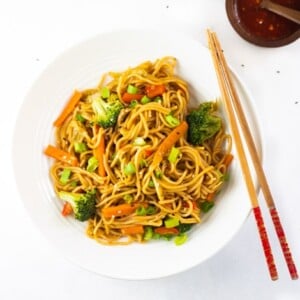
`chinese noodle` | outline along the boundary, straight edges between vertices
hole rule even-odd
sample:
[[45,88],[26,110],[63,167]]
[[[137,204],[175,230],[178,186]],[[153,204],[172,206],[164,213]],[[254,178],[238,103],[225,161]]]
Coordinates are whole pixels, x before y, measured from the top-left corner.
[[[189,93],[187,83],[175,74],[176,59],[172,57],[165,57],[152,62],[148,61],[119,73],[113,72],[104,75],[98,87],[84,91],[74,109],[60,126],[56,128],[56,147],[74,155],[78,161],[78,165],[69,165],[62,161],[56,159],[51,168],[51,175],[56,193],[63,191],[75,193],[96,190],[96,213],[88,220],[87,231],[88,236],[104,244],[127,244],[134,241],[142,242],[149,239],[144,237],[149,228],[159,236],[157,228],[165,228],[168,236],[172,235],[170,228],[178,228],[177,224],[196,224],[201,222],[201,203],[205,201],[215,202],[213,197],[221,189],[227,172],[226,157],[231,152],[231,138],[224,130],[224,126],[212,137],[199,146],[190,145],[185,133],[171,146],[178,150],[174,160],[170,160],[170,148],[163,156],[158,165],[153,166],[153,157],[163,142],[176,127],[167,121],[166,116],[170,115],[180,123],[184,122],[189,111]],[[104,86],[121,101],[128,86],[134,86],[139,92],[143,92],[147,86],[162,86],[166,88],[160,96],[155,96],[143,103],[140,99],[126,102],[117,119],[115,126],[106,128],[99,126],[95,121],[95,113],[92,106],[92,99]],[[100,164],[92,170],[87,169],[90,158],[94,156],[101,143],[103,153],[100,157],[103,170],[99,172]],[[62,182],[61,177],[66,168],[71,172],[66,181]],[[103,214],[106,208],[119,208],[115,213]],[[76,144],[86,146],[76,152]],[[176,220],[174,224],[165,220]]]

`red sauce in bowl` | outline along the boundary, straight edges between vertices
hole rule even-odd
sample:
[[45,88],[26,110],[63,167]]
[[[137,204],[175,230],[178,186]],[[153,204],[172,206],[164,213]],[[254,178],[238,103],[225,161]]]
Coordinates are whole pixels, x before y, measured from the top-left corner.
[[[280,46],[288,43],[294,40],[300,36],[300,25],[276,14],[260,7],[261,0],[227,0],[226,5],[227,13],[230,21],[235,30],[244,38],[249,41],[262,46]],[[272,2],[286,6],[300,11],[300,0],[272,0]]]

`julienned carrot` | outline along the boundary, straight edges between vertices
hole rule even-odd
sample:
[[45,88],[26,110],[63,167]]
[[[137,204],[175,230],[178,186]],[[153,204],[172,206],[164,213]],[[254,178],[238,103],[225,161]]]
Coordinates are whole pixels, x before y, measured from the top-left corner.
[[62,210],[62,214],[63,216],[67,216],[70,215],[73,211],[73,209],[70,203],[69,202],[65,202]]
[[[198,208],[197,203],[196,201],[191,201],[192,207],[193,209],[197,209]],[[182,204],[183,207],[185,208],[189,208],[190,207],[188,202],[184,201]]]
[[166,86],[164,85],[151,85],[146,87],[146,94],[149,98],[153,98],[157,96],[161,96],[166,90]]
[[147,149],[144,151],[144,155],[146,159],[147,158],[152,155],[153,151],[154,150]]
[[110,218],[114,216],[116,217],[119,216],[124,216],[128,215],[132,213],[137,209],[138,205],[134,204],[120,204],[120,205],[108,207],[103,208],[101,214],[106,218]]
[[213,191],[212,193],[208,193],[206,199],[208,201],[212,201],[215,196],[215,194]]
[[229,166],[233,159],[234,158],[232,154],[227,154],[224,159],[224,164],[227,168]]
[[122,234],[126,235],[139,234],[145,233],[144,232],[144,227],[141,225],[135,225],[131,226],[125,227],[121,229]]
[[153,162],[152,164],[153,168],[156,168],[162,160],[164,155],[170,150],[179,139],[181,137],[184,135],[188,128],[188,125],[186,121],[183,121],[182,123],[172,130],[170,134],[165,138],[159,146],[154,155]]
[[129,103],[134,100],[141,100],[141,98],[145,95],[141,94],[132,94],[125,92],[122,96],[122,101],[126,103]]
[[68,152],[51,145],[48,145],[44,151],[44,153],[48,156],[63,162],[68,164],[72,166],[78,166],[78,161],[76,157]]
[[98,162],[98,174],[103,177],[107,176],[106,175],[106,171],[104,165],[105,144],[105,137],[103,131],[100,138],[100,141],[98,146],[94,151],[94,156],[97,158]]
[[173,227],[169,228],[165,227],[159,227],[154,229],[154,232],[161,235],[166,235],[171,234],[175,235],[179,234],[179,230],[177,228]]
[[81,98],[82,97],[82,93],[76,90],[75,90],[73,94],[67,103],[63,110],[54,122],[54,126],[59,127],[62,125],[65,120],[74,109],[77,104]]

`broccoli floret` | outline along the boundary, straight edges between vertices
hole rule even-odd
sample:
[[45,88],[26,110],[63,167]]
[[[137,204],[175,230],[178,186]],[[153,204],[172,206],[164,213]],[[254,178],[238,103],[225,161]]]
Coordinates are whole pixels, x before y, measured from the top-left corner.
[[192,110],[186,118],[189,125],[187,136],[187,141],[194,145],[201,145],[206,140],[210,138],[216,134],[221,128],[222,122],[221,118],[212,114],[215,110],[215,103],[211,102],[206,102],[199,105],[198,109]]
[[92,108],[95,114],[95,118],[94,121],[100,126],[104,128],[106,128],[113,127],[116,123],[120,112],[123,107],[123,105],[120,100],[116,97],[117,95],[113,93],[106,99],[103,99],[101,93],[96,93],[89,96],[91,102]]
[[74,214],[75,218],[80,221],[85,221],[92,217],[94,214],[96,210],[96,192],[97,191],[93,190],[85,193],[75,193],[63,191],[59,191],[58,195],[60,199],[67,202],[71,204]]

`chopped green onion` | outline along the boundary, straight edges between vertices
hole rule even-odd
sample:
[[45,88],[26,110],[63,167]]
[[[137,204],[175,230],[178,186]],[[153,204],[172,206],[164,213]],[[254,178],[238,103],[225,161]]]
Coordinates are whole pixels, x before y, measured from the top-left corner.
[[152,239],[154,232],[152,227],[151,226],[147,226],[143,229],[145,230],[144,233],[144,240],[148,240]]
[[162,98],[158,96],[154,98],[153,101],[155,102],[159,102],[159,104],[162,100]]
[[109,98],[110,94],[110,91],[107,87],[103,87],[101,90],[101,96],[104,100],[105,99]]
[[137,94],[138,90],[138,88],[130,84],[129,84],[127,88],[127,93],[132,94]]
[[200,203],[200,207],[201,211],[204,211],[202,212],[206,213],[214,206],[214,202],[210,201],[207,201]]
[[70,184],[72,187],[76,187],[78,185],[78,181],[73,180]]
[[222,181],[228,181],[230,177],[229,173],[226,173],[222,175],[221,178]]
[[140,162],[140,167],[143,168],[148,166],[148,164],[146,160],[144,159],[143,158]]
[[67,183],[69,179],[71,174],[71,170],[66,168],[64,169],[63,170],[60,176],[60,181],[62,184],[66,184]]
[[126,203],[131,203],[133,200],[133,196],[131,194],[127,194],[123,196],[123,198]]
[[146,208],[143,206],[139,206],[136,210],[136,214],[139,216],[145,216],[146,214]]
[[136,146],[142,146],[146,145],[146,143],[144,139],[145,138],[139,137],[135,138],[133,145],[134,144]]
[[177,235],[174,239],[175,244],[178,246],[184,244],[187,240],[188,236],[187,238],[187,235],[184,233]]
[[142,216],[151,215],[155,213],[156,211],[156,207],[152,205],[151,205],[147,207],[143,206],[139,206],[136,210],[136,214],[139,216]]
[[88,161],[87,170],[88,172],[92,172],[96,170],[98,166],[98,159],[97,161],[96,157],[92,156],[93,157],[90,157]]
[[82,123],[86,120],[85,119],[82,115],[78,113],[77,115],[76,113],[76,120]]
[[79,142],[75,142],[74,144],[74,148],[76,153],[82,153],[86,151],[87,149],[87,147],[85,143]]
[[133,163],[131,162],[129,163],[126,165],[125,165],[124,169],[124,173],[127,177],[128,176],[132,175],[136,173],[136,169]]
[[145,96],[142,97],[140,102],[143,104],[146,104],[150,102],[152,100],[150,98],[145,95]]
[[157,169],[157,171],[156,169],[154,173],[156,178],[161,179],[163,175],[162,171],[159,169]]
[[152,180],[150,180],[148,184],[149,187],[154,188],[155,186],[154,181]]
[[149,215],[155,214],[157,210],[156,206],[151,205],[147,207],[146,210],[146,214]]
[[153,232],[152,239],[157,240],[161,238],[161,235],[155,232]]
[[134,100],[130,102],[129,107],[132,108],[136,107],[136,106],[138,103],[138,101],[136,100]]
[[168,241],[170,241],[173,237],[175,235],[171,234],[163,234],[165,235],[161,235],[160,237],[165,240]]
[[176,218],[169,218],[165,220],[164,223],[166,228],[171,228],[175,227],[179,225],[179,220]]
[[177,159],[180,154],[180,150],[178,148],[174,147],[172,147],[170,152],[168,156],[168,160],[172,163],[175,163]]
[[166,117],[165,115],[165,119],[170,126],[173,127],[177,127],[180,123],[180,122],[177,118],[170,114],[169,113]]

